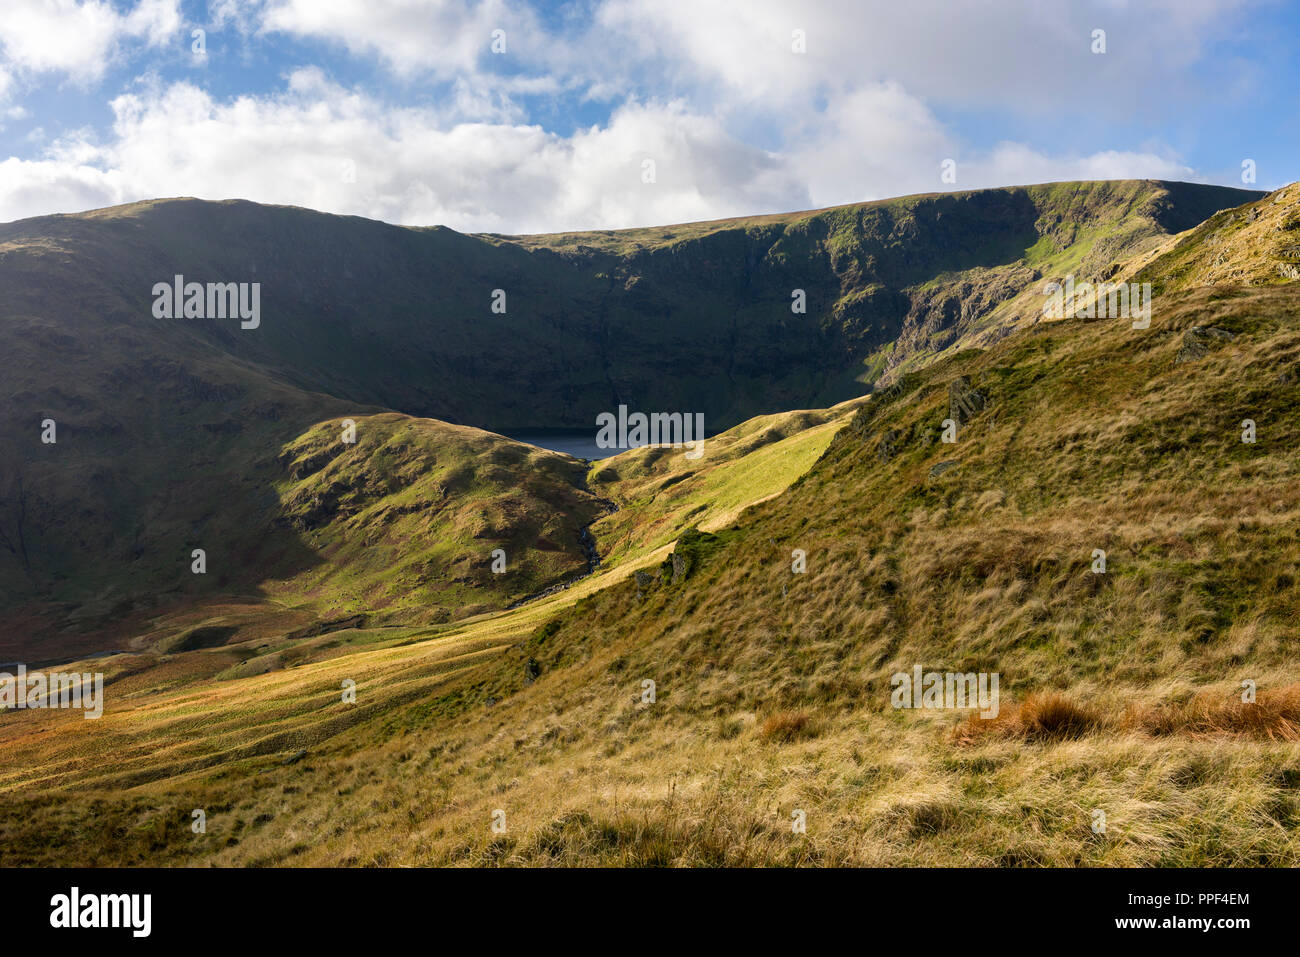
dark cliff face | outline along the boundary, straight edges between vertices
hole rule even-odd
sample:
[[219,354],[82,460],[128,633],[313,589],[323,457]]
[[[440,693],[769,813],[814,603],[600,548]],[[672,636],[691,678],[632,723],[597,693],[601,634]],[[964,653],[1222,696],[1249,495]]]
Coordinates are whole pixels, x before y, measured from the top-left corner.
[[[1032,272],[1021,260],[1045,236],[1067,248],[1079,229],[1148,234],[1254,195],[1220,188],[1134,182],[1074,184],[927,196],[749,221],[709,224],[672,243],[631,240],[618,248],[531,244],[436,229],[416,230],[291,208],[175,199],[91,215],[34,219],[0,228],[0,280],[8,292],[3,314],[59,316],[69,333],[85,323],[117,323],[160,344],[178,336],[265,367],[297,386],[416,414],[499,429],[544,426],[584,427],[618,402],[645,408],[702,411],[713,428],[729,425],[758,413],[839,400],[867,390],[862,362],[876,349],[897,339],[910,318],[937,331],[961,318],[961,303],[934,305],[936,279],[988,269],[1007,269],[965,312],[996,302]],[[201,282],[261,282],[262,325],[242,331],[234,321],[154,319],[150,313],[152,285],[177,275]],[[794,290],[803,290],[806,312],[791,311]],[[493,293],[505,292],[505,314],[493,312]]]

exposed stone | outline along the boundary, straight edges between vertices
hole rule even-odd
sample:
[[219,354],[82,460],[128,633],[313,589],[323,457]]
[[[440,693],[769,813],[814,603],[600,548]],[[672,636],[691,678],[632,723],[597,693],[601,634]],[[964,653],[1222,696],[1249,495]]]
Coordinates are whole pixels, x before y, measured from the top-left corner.
[[881,436],[877,451],[878,458],[882,463],[886,463],[892,459],[897,452],[897,443],[901,433],[897,430],[890,429]]
[[933,465],[929,471],[930,477],[936,477],[940,475],[954,467],[959,463],[955,460],[946,460]]
[[1184,333],[1182,345],[1174,361],[1178,364],[1196,360],[1206,355],[1214,344],[1225,341],[1230,341],[1235,338],[1234,334],[1225,330],[1215,327],[1191,327]]
[[976,268],[961,273],[952,279],[938,282],[911,294],[911,303],[889,364],[891,368],[910,354],[914,355],[920,350],[937,352],[974,331],[979,321],[1004,302],[1017,296],[1043,276],[1039,270],[1021,263],[989,268]]

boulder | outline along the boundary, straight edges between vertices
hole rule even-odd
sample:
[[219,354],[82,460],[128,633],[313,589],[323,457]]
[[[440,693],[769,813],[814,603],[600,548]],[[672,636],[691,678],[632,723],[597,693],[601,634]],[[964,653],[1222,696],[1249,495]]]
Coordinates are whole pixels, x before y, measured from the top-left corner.
[[1236,337],[1226,330],[1214,327],[1190,327],[1184,334],[1181,348],[1175,358],[1175,365],[1199,359],[1206,355],[1213,346],[1225,341],[1230,341]]
[[902,434],[897,430],[890,429],[881,436],[877,451],[877,455],[881,463],[886,463],[892,459],[897,452],[897,443]]

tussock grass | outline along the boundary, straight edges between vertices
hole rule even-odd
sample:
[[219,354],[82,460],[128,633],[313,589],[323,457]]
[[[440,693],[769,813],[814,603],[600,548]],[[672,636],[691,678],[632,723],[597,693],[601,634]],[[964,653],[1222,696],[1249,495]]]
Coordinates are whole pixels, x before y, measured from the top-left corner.
[[1125,725],[1159,736],[1182,735],[1197,737],[1224,737],[1293,742],[1300,740],[1300,682],[1275,690],[1262,690],[1254,702],[1244,702],[1238,692],[1226,697],[1221,694],[1201,693],[1181,703],[1138,710],[1125,716]]
[[1075,701],[1061,692],[1033,692],[1011,708],[1003,708],[996,717],[987,720],[974,713],[953,731],[953,741],[968,746],[987,736],[1018,739],[1032,742],[1063,741],[1103,732],[1111,734],[1139,733],[1158,737],[1233,738],[1286,742],[1300,741],[1300,682],[1273,690],[1261,691],[1255,701],[1243,701],[1239,693],[1202,692],[1171,702],[1132,704],[1122,711],[1106,713],[1099,707]]
[[769,742],[786,743],[816,737],[820,729],[815,717],[805,711],[781,711],[770,716],[763,722],[760,732],[762,739]]
[[1074,702],[1066,695],[1056,692],[1032,693],[1010,709],[1004,707],[995,718],[985,719],[975,714],[955,733],[955,740],[963,744],[971,743],[982,735],[989,734],[1035,742],[1073,740],[1103,727],[1102,717],[1096,709]]

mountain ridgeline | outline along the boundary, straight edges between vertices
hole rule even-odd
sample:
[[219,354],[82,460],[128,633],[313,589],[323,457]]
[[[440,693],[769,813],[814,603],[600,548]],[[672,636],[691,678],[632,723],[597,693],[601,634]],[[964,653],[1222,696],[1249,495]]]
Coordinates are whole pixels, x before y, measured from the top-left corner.
[[[863,365],[873,353],[903,338],[922,351],[960,339],[991,308],[1060,265],[1092,279],[1146,241],[1190,228],[1221,209],[1240,205],[1259,194],[1211,186],[1126,180],[928,195],[792,214],[663,228],[516,238],[459,234],[446,228],[414,229],[296,209],[237,202],[157,201],[75,215],[33,219],[0,227],[5,314],[60,315],[69,335],[88,323],[126,327],[159,337],[184,334],[226,355],[261,365],[297,386],[353,401],[485,428],[590,427],[598,413],[624,403],[634,408],[700,411],[718,429],[758,414],[849,399],[888,369]],[[236,322],[174,320],[170,330],[151,316],[152,287],[176,275],[195,282],[260,282],[263,325],[247,332]],[[984,295],[963,304],[960,287],[975,284]],[[806,312],[792,312],[794,290],[804,290]],[[504,312],[493,311],[495,290],[504,292]],[[889,368],[909,358],[896,346]]]
[[[1261,194],[1223,187],[1119,180],[926,195],[805,212],[645,229],[514,237],[414,228],[240,201],[163,200],[0,225],[0,390],[7,411],[0,432],[0,604],[8,613],[4,636],[41,636],[51,658],[78,633],[135,633],[166,605],[230,594],[313,609],[321,617],[374,613],[441,620],[502,606],[582,571],[590,560],[579,532],[604,510],[575,462],[478,431],[593,426],[598,414],[618,409],[702,413],[711,433],[763,413],[828,406],[861,395],[966,346],[994,341],[1039,316],[1042,283],[1069,273],[1086,280],[1111,276],[1122,261],[1165,249],[1173,235]],[[154,288],[179,276],[186,282],[261,284],[257,328],[242,328],[238,318],[157,318]],[[348,417],[358,424],[358,442],[345,459],[329,437]],[[489,553],[500,547],[523,573],[506,581],[489,572]],[[190,571],[195,549],[205,552],[207,572]]]

